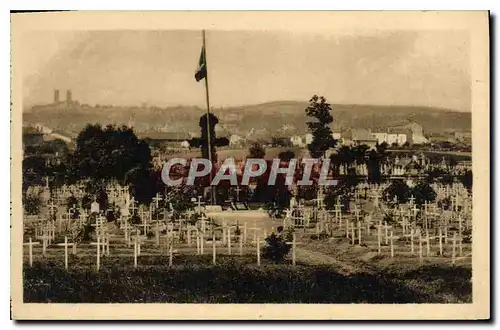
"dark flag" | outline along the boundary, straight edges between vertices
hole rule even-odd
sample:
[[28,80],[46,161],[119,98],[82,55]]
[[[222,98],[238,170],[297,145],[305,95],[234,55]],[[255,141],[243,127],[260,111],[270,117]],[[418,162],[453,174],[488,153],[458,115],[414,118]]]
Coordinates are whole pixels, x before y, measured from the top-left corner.
[[195,78],[197,82],[198,82],[207,76],[207,67],[206,65],[205,50],[203,46],[202,48],[199,61],[199,65],[197,70],[195,74]]

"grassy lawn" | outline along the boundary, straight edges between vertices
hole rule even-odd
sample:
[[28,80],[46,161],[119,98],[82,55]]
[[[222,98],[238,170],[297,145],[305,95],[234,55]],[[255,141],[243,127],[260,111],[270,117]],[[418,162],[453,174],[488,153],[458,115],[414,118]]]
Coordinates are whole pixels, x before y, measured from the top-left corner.
[[[423,267],[415,270],[387,272],[377,274],[360,272],[350,275],[340,275],[335,269],[326,266],[286,265],[278,265],[263,263],[260,268],[255,265],[254,257],[246,256],[240,257],[234,256],[220,257],[216,266],[211,264],[211,256],[183,256],[177,259],[173,267],[168,267],[168,258],[163,256],[141,257],[141,264],[136,270],[130,265],[132,260],[116,257],[104,258],[101,270],[97,273],[90,263],[70,263],[70,270],[66,271],[62,262],[58,260],[43,260],[34,262],[33,268],[24,265],[24,302],[76,303],[151,303],[155,302],[190,303],[393,303],[466,302],[471,300],[470,270],[458,267],[448,270],[440,266]],[[435,293],[443,289],[453,298],[449,299]]]

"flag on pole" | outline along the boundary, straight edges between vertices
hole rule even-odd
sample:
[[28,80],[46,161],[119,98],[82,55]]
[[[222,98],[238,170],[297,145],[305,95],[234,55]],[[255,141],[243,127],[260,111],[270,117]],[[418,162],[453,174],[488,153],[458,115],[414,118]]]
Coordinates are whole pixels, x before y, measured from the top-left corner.
[[199,65],[196,71],[195,76],[196,81],[198,82],[207,76],[206,60],[205,55],[205,50],[203,45],[201,52],[199,61]]

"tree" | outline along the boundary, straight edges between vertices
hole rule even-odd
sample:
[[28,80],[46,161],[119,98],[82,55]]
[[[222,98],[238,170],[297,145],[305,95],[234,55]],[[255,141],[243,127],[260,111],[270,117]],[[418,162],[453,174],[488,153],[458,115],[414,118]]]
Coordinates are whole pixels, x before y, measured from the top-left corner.
[[351,186],[349,182],[346,178],[340,178],[338,184],[333,186],[329,186],[326,190],[325,194],[324,203],[325,208],[332,210],[334,209],[336,204],[338,200],[342,206],[342,211],[348,211],[350,206],[350,200],[352,196],[351,190]]
[[[201,116],[199,122],[199,126],[201,130],[201,138],[194,138],[189,141],[191,147],[199,147],[201,150],[202,158],[209,159],[208,142],[208,132],[210,132],[210,140],[211,158],[213,162],[217,161],[216,147],[226,146],[229,145],[229,140],[225,137],[221,138],[217,138],[215,130],[216,125],[220,122],[214,114],[210,113],[211,114],[205,114]],[[207,131],[207,120],[209,120],[208,124],[210,124]]]
[[330,128],[330,125],[333,121],[331,105],[327,103],[325,98],[314,95],[309,102],[309,106],[305,109],[306,115],[313,120],[306,122],[309,130],[313,136],[313,141],[307,146],[312,157],[317,158],[323,157],[327,150],[335,146],[336,141],[332,136],[332,132]]
[[47,169],[45,163],[45,159],[40,156],[29,156],[24,158],[22,164],[23,190],[26,190],[28,186],[35,185],[41,185],[45,183],[43,177],[47,175]]
[[391,183],[391,185],[384,190],[383,195],[383,199],[388,202],[394,201],[394,197],[397,197],[397,202],[400,203],[406,203],[410,197],[410,189],[406,183],[401,180],[395,180],[395,181]]
[[131,194],[139,204],[149,205],[156,193],[156,186],[155,179],[156,177],[150,168],[146,168],[139,166],[130,170],[126,175],[125,182],[130,185],[130,190]]
[[387,155],[386,151],[388,144],[384,142],[381,144],[376,143],[376,148],[368,153],[367,161],[366,161],[368,172],[368,182],[373,183],[381,183],[381,173],[380,166],[382,162],[386,159]]
[[460,180],[462,183],[469,191],[472,190],[473,177],[472,172],[471,170],[467,170],[466,173],[461,176],[460,175]]
[[426,201],[429,202],[433,202],[436,198],[437,195],[433,188],[430,186],[428,182],[422,181],[423,182],[418,182],[411,190],[411,194],[415,199],[415,203],[420,206],[424,204]]
[[256,142],[252,144],[249,149],[249,153],[248,158],[261,159],[263,159],[265,155],[265,150],[261,143]]
[[342,165],[344,166],[344,173],[347,173],[347,169],[353,164],[355,159],[355,154],[354,156],[353,152],[349,146],[341,146],[338,150],[337,152],[338,162]]
[[174,212],[184,212],[194,207],[196,205],[192,201],[193,197],[196,200],[199,194],[196,186],[187,186],[184,182],[177,186],[168,187],[166,199],[171,203]]
[[70,176],[75,176],[79,179],[89,178],[93,181],[105,181],[111,179],[116,179],[123,182],[127,173],[132,169],[137,167],[150,168],[151,155],[149,147],[146,142],[138,139],[133,130],[125,126],[118,127],[114,125],[108,125],[104,129],[98,124],[94,125],[88,124],[79,134],[76,141],[76,149],[73,156],[72,165],[69,170]]
[[442,169],[438,168],[434,168],[427,171],[425,180],[429,183],[440,182],[438,183],[447,184],[452,184],[454,180],[453,176],[449,173]]

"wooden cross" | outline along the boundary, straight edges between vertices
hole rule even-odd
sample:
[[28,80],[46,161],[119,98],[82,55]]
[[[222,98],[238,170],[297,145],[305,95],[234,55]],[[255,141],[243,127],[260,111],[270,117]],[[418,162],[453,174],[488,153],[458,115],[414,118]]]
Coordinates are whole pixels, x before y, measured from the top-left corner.
[[46,229],[43,230],[43,235],[38,238],[42,239],[42,254],[45,258],[46,254],[46,249],[48,245],[49,244],[52,237],[49,235],[47,233]]
[[156,246],[159,246],[160,244],[160,223],[157,219],[155,222],[155,242]]
[[454,238],[449,238],[445,239],[448,241],[452,241],[453,246],[452,249],[452,264],[454,265],[456,261],[456,243],[457,241],[461,241],[461,238],[458,237],[457,232],[454,232],[453,237]]
[[426,229],[425,238],[422,237],[422,233],[423,232],[419,231],[419,248],[420,260],[422,257],[422,251],[423,253],[422,246],[422,242],[426,242],[427,249],[426,256],[429,256],[430,254],[430,242],[429,231],[427,230]]
[[239,203],[239,199],[240,193],[242,190],[241,188],[240,190],[240,186],[236,186],[235,190],[236,192],[237,203],[238,201]]
[[239,255],[242,256],[243,254],[243,236],[241,233],[239,236]]
[[64,246],[65,250],[65,268],[67,271],[68,267],[68,246],[72,246],[75,244],[73,243],[68,243],[67,236],[65,236],[65,240],[64,243],[60,243],[56,245],[63,246]]
[[23,245],[28,245],[29,247],[29,262],[31,268],[32,266],[33,260],[33,256],[32,249],[33,245],[39,245],[39,242],[32,242],[32,238],[30,236],[29,241],[29,243],[23,243]]
[[203,250],[205,243],[205,234],[201,231],[199,231],[198,234],[197,238],[198,238],[200,246],[200,254],[203,255]]
[[356,217],[356,220],[359,221],[360,214],[360,210],[358,208],[357,203],[354,208],[354,212]]
[[135,237],[135,241],[137,245],[137,253],[139,257],[141,253],[141,247],[142,239],[141,241],[140,231],[137,229]]
[[195,200],[197,203],[197,211],[198,213],[202,213],[201,210],[201,205],[205,203],[201,201],[202,197],[200,194]]
[[137,268],[137,264],[138,250],[138,244],[141,244],[138,242],[138,238],[136,235],[134,238],[134,268]]
[[[236,226],[228,226],[226,231],[227,233],[227,242],[228,254],[231,255],[231,250],[232,246],[231,239],[231,229],[236,228]],[[267,234],[264,234],[264,238],[266,235]]]
[[160,194],[158,192],[155,197],[154,196],[153,200],[155,203],[155,207],[158,208],[159,206],[159,202],[163,200]]
[[52,199],[51,202],[48,206],[49,212],[49,213],[53,211],[55,209],[57,209],[57,207],[54,203]]
[[387,246],[388,242],[388,230],[390,227],[392,231],[392,226],[388,226],[386,221],[384,221],[385,235],[385,243]]
[[96,245],[97,250],[96,263],[96,268],[98,272],[100,269],[100,260],[101,248],[100,237],[101,236],[97,235],[97,242],[93,242],[89,243],[92,245]]
[[409,197],[410,205],[413,205],[415,200],[414,196],[412,194],[410,199]]
[[125,224],[122,229],[124,230],[125,236],[126,245],[129,246],[130,244],[130,232],[134,227],[129,225],[129,224],[126,217],[125,220]]
[[394,256],[394,245],[393,243],[394,239],[399,239],[399,237],[398,236],[394,236],[393,234],[393,230],[390,231],[389,241],[390,239],[390,244],[391,258],[395,257]]
[[253,232],[253,241],[257,241],[258,239],[258,231],[262,230],[261,229],[261,228],[256,227],[255,221],[254,223],[254,227],[252,228],[247,228],[246,225],[246,221],[245,223],[245,231],[250,230],[254,231]]
[[169,267],[172,267],[173,263],[173,243],[174,245],[173,237],[170,237],[169,242]]
[[446,240],[446,236],[442,234],[442,229],[443,228],[439,227],[439,235],[435,237],[434,238],[438,239],[439,245],[440,256],[443,256],[443,239]]
[[292,247],[292,265],[295,266],[296,264],[296,245],[300,244],[302,243],[296,242],[296,236],[294,232],[293,234],[293,238],[292,242],[286,242],[287,245],[291,245]]
[[213,258],[213,264],[216,265],[216,241],[215,234],[213,234],[212,237],[212,242]]
[[358,237],[358,244],[361,245],[361,224],[359,220],[357,220]]
[[381,220],[380,220],[378,225],[377,226],[377,232],[378,248],[378,254],[382,253],[381,252],[381,231],[383,226],[382,225]]
[[143,224],[142,222],[143,231],[144,235],[147,235],[148,229],[149,228],[151,227],[151,224],[148,223],[145,218],[142,218]]
[[55,220],[53,220],[49,222],[48,226],[49,230],[49,234],[51,235],[51,241],[54,240],[55,240],[55,231],[56,227],[54,221]]
[[187,240],[188,246],[190,246],[192,245],[192,241],[191,236],[192,238],[192,233],[194,230],[195,234],[198,230],[197,226],[189,225],[186,227],[187,235]]
[[132,199],[130,201],[130,209],[132,210],[132,214],[135,214],[135,210],[137,210],[137,207],[135,206],[136,202],[134,197],[132,197]]
[[260,266],[261,264],[260,247],[260,243],[267,243],[264,241],[260,241],[259,236],[257,233],[256,240],[256,245],[257,261],[257,265]]

